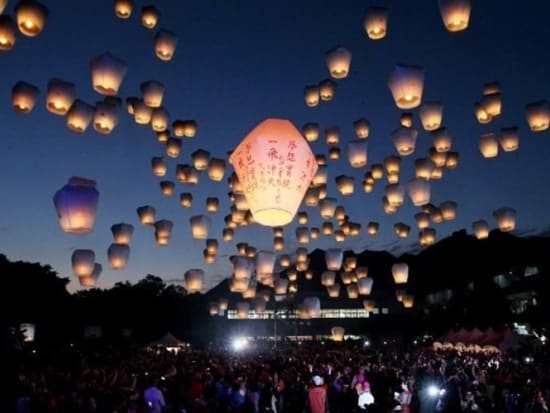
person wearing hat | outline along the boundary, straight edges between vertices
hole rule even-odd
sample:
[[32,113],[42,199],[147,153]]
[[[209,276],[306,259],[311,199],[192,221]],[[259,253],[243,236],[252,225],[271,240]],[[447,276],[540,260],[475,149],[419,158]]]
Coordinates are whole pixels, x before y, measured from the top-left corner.
[[324,379],[318,375],[314,375],[312,378],[312,383],[313,385],[309,387],[308,391],[308,395],[306,408],[306,412],[313,413],[327,413],[328,410],[327,388],[324,384]]

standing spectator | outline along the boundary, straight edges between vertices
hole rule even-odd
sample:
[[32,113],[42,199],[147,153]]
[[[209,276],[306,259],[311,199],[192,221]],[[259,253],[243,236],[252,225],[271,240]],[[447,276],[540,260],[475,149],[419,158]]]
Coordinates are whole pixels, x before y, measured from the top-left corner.
[[155,379],[155,381],[151,382],[150,386],[144,391],[144,400],[149,409],[150,413],[161,413],[166,405],[164,397],[162,390],[158,388],[158,383]]
[[308,389],[307,407],[309,408],[309,413],[327,413],[328,411],[327,389],[324,383],[323,378],[318,375],[314,375],[312,379],[314,385]]

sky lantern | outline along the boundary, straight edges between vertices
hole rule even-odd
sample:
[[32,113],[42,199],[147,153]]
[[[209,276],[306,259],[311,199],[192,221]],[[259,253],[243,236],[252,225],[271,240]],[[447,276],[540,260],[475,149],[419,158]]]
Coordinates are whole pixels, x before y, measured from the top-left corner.
[[194,185],[198,184],[199,180],[199,173],[193,166],[186,164],[178,164],[176,168],[176,176],[179,182],[190,185]]
[[169,124],[170,116],[167,110],[163,107],[159,107],[153,109],[151,117],[151,126],[154,131],[158,132],[163,131],[167,129]]
[[512,208],[507,207],[503,207],[497,209],[493,211],[493,216],[496,220],[500,231],[503,232],[509,232],[514,230],[516,225],[516,210]]
[[72,266],[73,272],[77,277],[86,277],[91,275],[94,269],[95,259],[95,254],[93,250],[87,249],[75,249],[72,254],[71,259]]
[[407,192],[414,206],[420,206],[425,205],[430,202],[430,182],[425,179],[417,178],[412,178],[407,184]]
[[193,200],[193,196],[192,194],[187,192],[184,192],[180,194],[180,205],[184,208],[188,208],[192,206]]
[[198,127],[197,122],[193,120],[175,120],[172,125],[173,130],[175,136],[181,137],[192,138],[196,135]]
[[312,179],[312,182],[315,187],[319,187],[320,185],[325,184],[327,183],[328,175],[328,167],[325,165],[320,165]]
[[243,301],[236,303],[236,310],[237,318],[240,319],[247,319],[249,314],[250,306],[249,302]]
[[430,158],[434,163],[435,167],[441,167],[445,166],[446,160],[448,155],[444,152],[438,152],[435,147],[431,147],[429,150],[429,154]]
[[99,198],[99,193],[96,188],[96,181],[79,177],[71,177],[68,183],[55,193],[53,199],[60,225],[63,231],[70,233],[87,233],[92,230],[95,222],[96,214]]
[[333,271],[326,270],[328,271],[324,271],[321,275],[321,284],[324,286],[329,287],[334,285],[335,283],[336,277],[336,273]]
[[325,57],[326,63],[330,74],[332,78],[338,79],[342,79],[347,77],[350,69],[352,54],[346,49],[342,47],[336,47],[326,52]]
[[133,111],[134,119],[137,124],[144,125],[149,124],[151,120],[153,112],[153,109],[148,106],[141,99],[137,99],[133,104]]
[[320,234],[320,229],[316,227],[312,227],[311,229],[310,227],[310,235],[311,239],[318,239]]
[[307,212],[303,211],[299,211],[297,215],[298,221],[299,224],[303,225],[307,224],[308,220],[308,216]]
[[379,224],[380,223],[371,221],[367,225],[366,230],[369,235],[373,236],[377,235],[379,228]]
[[304,226],[301,226],[296,228],[296,238],[298,243],[301,244],[308,244],[309,242],[309,228]]
[[336,85],[331,79],[325,79],[319,83],[319,95],[322,101],[331,101],[333,98],[335,93]]
[[452,144],[452,138],[445,127],[441,127],[431,132],[433,141],[433,146],[437,152],[446,152],[450,151]]
[[385,195],[390,205],[397,208],[403,205],[404,199],[405,189],[402,185],[398,184],[388,184],[385,188]]
[[458,152],[450,151],[451,152],[447,152],[445,163],[445,167],[449,169],[454,169],[458,166],[459,158],[459,154]]
[[15,7],[15,13],[18,27],[21,33],[27,36],[32,37],[36,36],[41,33],[46,23],[49,13],[48,8],[38,1],[30,0],[20,0]]
[[404,109],[404,110],[416,108],[421,104],[424,82],[424,70],[421,66],[403,65],[396,65],[388,80],[388,85],[392,93],[396,106],[400,109]]
[[256,274],[261,275],[273,274],[275,264],[276,256],[273,252],[269,251],[262,251],[257,252],[255,257],[256,265]]
[[474,104],[474,112],[477,119],[480,124],[486,124],[492,121],[492,117],[486,110],[479,102],[478,102]]
[[157,244],[161,246],[164,246],[168,244],[171,238],[172,231],[173,227],[173,222],[169,220],[163,219],[164,220],[159,220],[154,223],[155,231],[155,236]]
[[333,271],[339,271],[342,265],[343,257],[343,253],[342,249],[338,248],[330,248],[325,251],[325,259],[326,265],[328,270]]
[[310,318],[316,318],[321,316],[321,302],[318,296],[309,296],[304,298],[304,304],[305,310],[308,314]]
[[368,267],[364,266],[363,266],[355,268],[355,271],[357,279],[360,280],[368,277]]
[[348,297],[350,299],[357,299],[359,296],[359,292],[358,288],[356,284],[351,284],[346,286],[348,287],[346,288]]
[[318,123],[307,123],[303,126],[302,130],[305,137],[308,142],[314,142],[318,140],[320,132],[320,127]]
[[155,53],[158,58],[163,61],[170,61],[174,56],[178,40],[178,36],[174,33],[170,31],[164,29],[160,29],[155,35],[154,40]]
[[291,259],[290,255],[286,254],[281,254],[278,258],[279,265],[283,268],[287,268],[289,267],[291,263]]
[[401,126],[408,128],[411,128],[413,125],[413,114],[410,112],[404,112],[400,115],[400,119],[399,121]]
[[318,85],[309,85],[304,88],[304,99],[308,107],[315,107],[318,105],[320,98],[319,89]]
[[188,293],[191,294],[196,293],[200,293],[202,289],[204,277],[204,271],[201,269],[189,269],[184,273],[185,283],[185,287]]
[[[19,81],[13,86],[12,91],[12,106],[15,111],[21,113],[29,113],[34,107],[40,94],[40,90],[35,86],[23,81]],[[1,25],[0,27],[0,37],[1,35]]]
[[145,205],[137,208],[137,212],[139,220],[140,220],[141,224],[146,225],[154,225],[156,218],[156,211],[154,207],[147,205]]
[[489,237],[489,226],[486,220],[478,220],[472,223],[472,229],[477,239],[485,239]]
[[336,146],[339,144],[340,140],[340,128],[337,126],[330,126],[325,128],[325,135],[326,143],[330,146]]
[[117,95],[120,86],[126,74],[128,67],[126,62],[114,56],[108,52],[107,52],[91,59],[90,65],[92,76],[92,84],[95,91],[103,95],[112,96]]
[[539,100],[541,101],[534,102],[527,104],[525,108],[527,121],[529,125],[531,131],[535,132],[539,132],[544,131],[548,129],[550,124],[550,106],[546,100]]
[[341,288],[341,284],[339,283],[335,283],[332,285],[327,285],[327,292],[330,298],[338,298],[340,295]]
[[285,295],[287,294],[289,281],[288,279],[281,278],[277,278],[275,281],[274,286],[275,294],[278,295]]
[[216,254],[209,253],[207,249],[203,249],[203,254],[204,262],[207,264],[211,264],[215,263],[216,259]]
[[108,96],[104,100],[96,103],[96,108],[94,114],[93,126],[96,131],[104,135],[110,134],[114,128],[118,125],[121,103],[120,99]]
[[[387,156],[383,161],[387,174],[387,178],[389,183],[397,183],[399,179],[399,175],[401,162],[401,158],[398,156]],[[395,182],[390,181],[390,176],[397,176],[397,181]]]
[[443,218],[444,221],[448,221],[453,220],[456,218],[457,203],[453,201],[444,201],[446,202],[442,202],[439,206],[439,210],[441,211]]
[[229,301],[227,298],[220,298],[218,301],[218,303],[220,311],[225,311],[228,309]]
[[165,180],[160,182],[161,194],[168,197],[173,195],[175,187],[175,183],[171,181],[167,180]]
[[381,164],[373,164],[371,168],[371,175],[374,180],[379,180],[383,178],[384,174],[384,166]]
[[79,99],[76,99],[71,106],[67,114],[67,127],[72,131],[77,133],[81,133],[85,132],[91,123],[94,117],[95,111],[95,107],[86,103]]
[[414,160],[415,172],[415,177],[418,178],[429,180],[431,177],[432,172],[435,166],[432,160],[428,158],[419,158]]
[[98,263],[94,263],[94,268],[91,275],[87,276],[78,277],[79,281],[79,284],[84,287],[93,287],[97,284],[97,280],[101,274],[102,270],[102,265]]
[[209,178],[213,181],[218,181],[216,182],[222,181],[225,175],[226,165],[225,160],[216,158],[210,158],[208,162],[208,168],[207,166],[208,174]]
[[213,255],[217,254],[219,246],[217,239],[213,238],[209,238],[211,239],[207,239],[206,244],[206,250],[209,254],[213,254]]
[[76,86],[72,83],[60,79],[54,78],[48,82],[47,88],[46,105],[49,112],[59,115],[65,115],[75,100],[76,98]]
[[353,168],[359,168],[363,167],[367,165],[367,141],[358,139],[347,142],[347,148],[348,160],[350,164]]
[[210,218],[204,215],[195,215],[190,218],[190,222],[192,233],[193,238],[198,239],[205,239],[208,237],[208,233],[210,228],[211,222]]
[[13,48],[16,41],[16,24],[10,16],[6,15],[0,15],[0,51],[7,51]]
[[[291,222],[318,167],[313,154],[307,142],[296,127],[288,120],[271,118],[265,120],[255,127],[238,146],[229,158],[244,189],[244,194],[256,222],[266,226],[282,226]],[[257,174],[259,169],[263,169],[267,172],[263,175]],[[283,179],[275,178],[282,173]]]
[[335,178],[336,185],[341,194],[345,196],[352,195],[354,191],[354,179],[352,176],[340,175]]
[[519,147],[519,135],[517,127],[506,127],[501,129],[501,132],[499,136],[499,142],[502,149],[506,152],[511,152],[517,150]]
[[370,295],[372,290],[373,284],[373,278],[362,278],[358,280],[357,284],[358,290],[360,295]]
[[393,131],[391,135],[394,145],[399,155],[404,156],[412,154],[415,150],[416,141],[418,134],[417,130],[413,128],[407,127],[400,127]]
[[438,224],[442,222],[443,222],[443,215],[440,209],[436,207],[431,211],[430,216],[432,220],[432,222]]
[[210,152],[207,151],[202,149],[197,149],[199,150],[194,151],[191,155],[195,169],[199,171],[203,171],[207,169],[208,168],[208,164],[210,157]]
[[419,233],[419,241],[421,246],[426,246],[433,245],[435,242],[436,234],[436,230],[432,228],[423,228]]
[[345,331],[344,327],[338,326],[334,326],[336,327],[332,327],[331,332],[332,336],[332,340],[338,342],[342,342],[344,339]]
[[8,2],[8,0],[0,0],[0,15],[2,14],[6,7]]
[[366,33],[369,38],[373,40],[378,40],[382,39],[386,36],[387,30],[388,12],[386,8],[382,7],[369,7],[363,22],[363,26]]
[[209,305],[209,313],[211,316],[215,316],[219,314],[219,307],[217,302],[210,302]]
[[122,269],[126,267],[129,256],[130,250],[129,246],[127,244],[113,243],[109,247],[107,252],[109,265],[111,269],[116,270]]
[[408,264],[404,263],[396,263],[392,265],[392,273],[394,280],[395,284],[402,284],[407,283],[409,274],[409,271]]
[[131,243],[132,238],[134,230],[134,226],[132,224],[124,223],[119,223],[111,225],[111,230],[115,243],[120,244],[125,244],[127,245]]
[[333,225],[332,222],[323,222],[321,227],[323,235],[328,236],[333,235],[334,231]]
[[160,143],[167,143],[170,138],[170,131],[168,130],[164,130],[166,131],[162,131],[156,132],[157,140]]
[[165,91],[165,86],[161,82],[153,80],[148,81],[144,82],[140,85],[140,89],[142,94],[143,100],[146,105],[152,108],[161,107]]
[[147,5],[142,7],[141,14],[141,21],[143,26],[148,29],[153,29],[157,24],[160,17],[160,13],[156,7],[152,5]]
[[481,153],[484,158],[495,158],[498,154],[499,144],[495,133],[485,133],[480,136],[479,143],[479,149]]
[[222,232],[222,236],[224,241],[226,242],[230,242],[233,240],[234,236],[234,230],[231,228],[224,228]]
[[331,147],[329,150],[329,159],[334,160],[338,160],[340,157],[340,152],[341,154],[340,148],[336,147]]
[[206,200],[206,206],[207,212],[214,213],[215,213],[218,211],[219,205],[219,199],[215,197],[208,197]]
[[334,216],[337,205],[337,201],[336,199],[331,197],[328,197],[321,200],[320,199],[319,205],[321,217],[325,219],[332,219]]
[[120,18],[123,19],[128,19],[131,15],[133,7],[133,4],[132,0],[115,0],[114,8],[115,10],[115,15]]
[[455,32],[464,30],[468,27],[471,9],[471,0],[439,0],[439,6],[442,19],[446,29],[450,32]]
[[179,155],[181,150],[182,144],[181,140],[177,138],[174,138],[170,137],[166,143],[166,155],[172,158],[177,158]]
[[426,131],[433,131],[441,127],[442,120],[443,104],[439,101],[426,101],[421,104],[419,111],[419,114],[423,127]]
[[480,102],[480,104],[488,115],[492,118],[500,115],[501,113],[502,102],[500,93],[492,93],[483,96]]
[[400,238],[407,238],[410,232],[410,226],[406,224],[400,222],[395,224],[394,223],[394,228],[396,235]]
[[363,118],[361,118],[353,122],[353,126],[355,134],[358,139],[364,139],[368,138],[370,131],[370,124],[368,120]]
[[421,229],[428,228],[430,224],[430,214],[422,211],[415,214],[414,217],[418,228]]
[[152,170],[154,175],[157,176],[161,177],[166,175],[168,164],[167,160],[163,157],[153,157],[151,161]]
[[375,300],[370,299],[366,299],[364,300],[363,301],[363,306],[365,311],[369,313],[373,312],[375,308],[376,304],[375,305]]
[[402,299],[402,303],[404,308],[412,308],[414,305],[414,296],[410,294],[405,294]]

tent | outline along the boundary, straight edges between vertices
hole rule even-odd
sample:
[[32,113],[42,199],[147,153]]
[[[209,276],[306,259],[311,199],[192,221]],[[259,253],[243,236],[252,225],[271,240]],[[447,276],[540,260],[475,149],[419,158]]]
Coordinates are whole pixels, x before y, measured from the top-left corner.
[[168,331],[166,334],[158,339],[151,342],[149,344],[150,347],[161,347],[165,348],[169,351],[178,351],[182,348],[190,346],[189,344],[182,341],[177,338]]
[[459,347],[471,345],[482,346],[480,347],[489,346],[495,347],[504,352],[516,348],[521,344],[519,336],[512,329],[508,328],[498,332],[491,328],[483,331],[476,328],[469,330],[462,328],[458,330],[450,330],[436,341],[443,343],[451,343],[455,344],[459,344]]

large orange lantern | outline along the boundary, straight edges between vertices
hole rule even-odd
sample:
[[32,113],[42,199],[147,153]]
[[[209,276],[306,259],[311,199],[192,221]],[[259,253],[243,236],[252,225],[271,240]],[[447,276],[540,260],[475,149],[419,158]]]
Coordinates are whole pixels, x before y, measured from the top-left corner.
[[27,36],[32,37],[37,36],[43,29],[49,14],[49,11],[47,7],[35,0],[21,0],[15,7],[15,13],[18,27],[21,33]]
[[65,232],[74,233],[87,233],[91,231],[94,225],[99,197],[99,193],[96,189],[96,181],[78,177],[72,177],[66,185],[55,193],[53,200],[56,208],[60,226]]
[[421,104],[424,84],[424,69],[418,66],[402,65],[396,65],[394,70],[391,74],[388,81],[388,85],[392,93],[396,106],[400,109],[411,109],[415,108]]
[[119,87],[126,74],[128,67],[127,63],[107,52],[92,59],[90,63],[90,66],[92,74],[92,83],[95,91],[103,95],[112,96],[117,95]]
[[282,226],[291,222],[318,167],[313,154],[308,144],[298,129],[289,120],[269,118],[263,121],[252,130],[234,151],[229,159],[243,187],[244,194],[256,222],[268,226]]
[[12,49],[16,41],[16,24],[10,16],[4,15],[0,15],[0,51],[7,51]]
[[388,12],[386,8],[380,7],[370,7],[367,12],[363,22],[364,29],[368,37],[373,40],[378,40],[383,38],[386,36],[387,28]]
[[464,30],[468,27],[471,9],[471,4],[470,0],[439,0],[439,6],[442,19],[447,30],[451,32],[455,32]]

